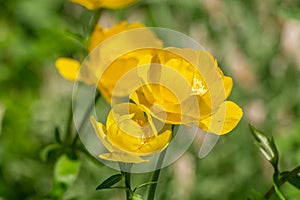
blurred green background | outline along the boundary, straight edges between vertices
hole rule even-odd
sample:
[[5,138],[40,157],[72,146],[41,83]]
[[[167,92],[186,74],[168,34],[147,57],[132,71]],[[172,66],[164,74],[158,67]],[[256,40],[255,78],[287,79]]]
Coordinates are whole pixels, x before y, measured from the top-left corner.
[[[108,27],[122,20],[133,22],[140,21],[147,25],[173,29],[189,35],[201,44],[216,57],[225,74],[234,77],[234,88],[230,98],[243,107],[244,117],[236,129],[220,139],[217,145],[207,158],[201,160],[196,157],[198,149],[196,144],[180,159],[172,165],[162,170],[161,180],[166,180],[158,185],[157,199],[209,200],[220,199],[244,199],[251,198],[251,191],[255,190],[263,194],[272,186],[272,168],[265,160],[254,143],[248,127],[248,122],[273,136],[280,152],[280,170],[290,170],[300,164],[300,0],[258,0],[248,1],[226,0],[147,0],[143,0],[133,6],[122,10],[104,10],[100,20],[101,24]],[[73,84],[61,78],[54,66],[55,59],[61,56],[79,56],[82,46],[71,36],[71,32],[80,34],[84,33],[92,13],[77,5],[65,0],[12,0],[8,1],[0,0],[1,9],[0,16],[0,200],[44,199],[51,190],[53,179],[54,160],[46,161],[41,160],[41,149],[54,142],[55,127],[64,132],[68,116]],[[96,191],[95,188],[106,178],[116,172],[104,166],[100,166],[81,155],[81,169],[75,182],[67,191],[63,199],[125,199],[124,191]],[[287,183],[282,188],[288,199],[300,199],[300,192]],[[133,184],[138,185],[148,180],[149,174],[135,174]],[[141,189],[140,193],[145,194],[147,189]]]

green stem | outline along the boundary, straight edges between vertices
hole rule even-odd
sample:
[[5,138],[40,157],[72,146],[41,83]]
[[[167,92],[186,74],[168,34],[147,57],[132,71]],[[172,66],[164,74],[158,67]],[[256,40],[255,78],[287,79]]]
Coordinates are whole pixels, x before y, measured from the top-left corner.
[[[298,166],[284,176],[278,180],[278,185],[277,183],[278,188],[286,182],[292,178],[298,175],[299,172],[300,174],[300,165]],[[268,199],[269,198],[276,192],[275,189],[274,185],[265,193],[264,197]]]
[[70,140],[71,136],[71,131],[73,123],[73,117],[72,104],[72,100],[70,103],[69,114],[68,118],[66,131],[64,140],[67,144]]
[[85,113],[83,120],[79,126],[78,130],[76,134],[72,143],[72,147],[74,147],[76,145],[77,141],[79,138],[79,133],[81,132],[84,125],[86,121],[89,117],[90,113],[94,107],[94,106],[100,97],[101,96],[100,92],[97,91],[97,95],[96,93],[95,99],[88,108]]
[[97,9],[99,10],[96,10],[92,18],[91,19],[89,26],[90,27],[89,34],[90,36],[93,31],[96,25],[97,25],[101,15],[102,9]]
[[124,172],[125,180],[125,187],[129,190],[126,190],[126,199],[128,200],[132,199],[131,194],[131,179],[130,181],[131,177],[131,173],[129,172]]
[[154,200],[156,190],[157,186],[157,184],[160,173],[162,165],[166,152],[167,149],[166,149],[160,154],[156,167],[156,169],[153,174],[151,180],[151,182],[155,182],[155,183],[150,185],[148,193],[148,198],[146,199],[150,200]]
[[89,22],[87,30],[85,32],[85,36],[86,40],[84,40],[84,45],[83,43],[84,48],[82,50],[82,55],[81,60],[85,59],[85,58],[89,53],[89,45],[91,36],[96,26],[97,25],[101,15],[102,9],[99,9],[95,11],[93,16],[91,18]]
[[277,165],[274,165],[274,169],[273,180],[273,185],[276,193],[280,200],[286,200],[284,196],[280,190],[278,184],[280,177],[280,173],[278,169]]
[[120,170],[123,175],[125,178],[126,195],[126,200],[132,200],[133,193],[131,189],[131,175],[130,171],[132,166],[132,163],[122,163],[120,162],[119,164]]
[[[97,101],[101,95],[98,91],[95,98],[95,102],[92,103],[86,112],[84,116],[83,120],[78,129],[77,134],[76,134],[72,143],[72,147],[74,147],[76,144],[79,137],[78,133],[81,132],[81,128],[82,129],[84,124],[94,105]],[[101,15],[101,9],[97,9],[99,10],[96,10],[92,18],[91,19],[89,26],[90,28],[88,31],[88,40],[90,40],[90,37],[94,29],[98,22]],[[84,59],[86,55],[87,57],[88,51],[87,49],[86,52],[83,52],[83,59]]]

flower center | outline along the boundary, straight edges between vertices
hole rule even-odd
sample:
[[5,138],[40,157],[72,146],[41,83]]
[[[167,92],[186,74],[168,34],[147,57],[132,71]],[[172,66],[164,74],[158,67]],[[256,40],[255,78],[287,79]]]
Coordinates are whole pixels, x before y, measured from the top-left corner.
[[147,125],[144,121],[140,119],[136,119],[136,121],[141,127],[145,127]]
[[202,95],[206,93],[207,91],[207,89],[205,89],[205,86],[202,81],[198,80],[197,78],[193,78],[193,82],[191,90],[191,95]]
[[139,141],[139,146],[138,148],[140,151],[142,147],[147,144],[149,139],[151,136],[150,129],[148,128],[151,128],[146,126],[150,125],[146,122],[140,119],[135,119],[135,120],[142,128],[144,133],[140,136]]

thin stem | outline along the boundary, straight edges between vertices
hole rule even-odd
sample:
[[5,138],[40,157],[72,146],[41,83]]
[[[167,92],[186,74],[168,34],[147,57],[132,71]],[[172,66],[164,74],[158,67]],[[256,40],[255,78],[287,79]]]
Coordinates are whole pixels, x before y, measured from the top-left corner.
[[124,172],[125,180],[125,187],[129,190],[126,190],[126,199],[129,200],[131,199],[131,173],[129,172]]
[[84,125],[90,114],[90,113],[94,107],[94,106],[100,97],[101,96],[100,92],[97,91],[97,95],[96,93],[95,99],[91,104],[86,111],[83,119],[80,125],[79,126],[78,130],[76,134],[72,143],[72,147],[74,147],[76,145],[77,141],[79,138],[79,133],[81,132]]
[[[86,112],[84,116],[83,120],[80,125],[72,143],[72,147],[74,147],[76,144],[79,137],[78,133],[81,132],[82,127],[83,129],[84,124],[94,105],[97,101],[101,95],[98,91],[95,97],[95,102],[92,103]],[[88,31],[88,40],[90,40],[91,33],[92,33],[95,27],[98,23],[99,19],[101,15],[102,10],[101,9],[97,9],[99,10],[96,10],[92,18],[91,19],[89,26],[90,27]],[[84,59],[87,53],[88,55],[88,51],[84,52],[83,53],[83,57]]]
[[133,195],[133,193],[131,189],[131,175],[130,171],[132,166],[132,163],[122,163],[120,162],[119,164],[120,170],[123,175],[125,178],[126,195],[126,199],[129,200],[131,200]]
[[[298,166],[284,176],[278,180],[278,187],[279,187],[289,180],[291,178],[297,176],[298,173],[300,173],[300,165]],[[269,198],[275,193],[275,187],[273,186],[266,192],[267,193],[263,196],[268,199]]]
[[90,35],[93,31],[96,25],[97,25],[101,15],[102,9],[98,9],[100,10],[96,10],[92,18],[91,19],[89,26],[90,27],[89,34]]
[[69,114],[68,118],[66,131],[64,141],[66,142],[70,141],[71,135],[71,131],[73,123],[73,117],[72,104],[72,100],[70,103]]
[[155,183],[150,185],[148,193],[148,198],[146,199],[150,200],[154,200],[156,190],[157,186],[157,182],[159,177],[162,165],[167,149],[167,148],[164,150],[163,150],[159,157],[156,167],[156,169],[153,174],[152,177],[151,182],[155,182]]
[[95,28],[99,21],[101,15],[102,9],[99,9],[95,11],[89,22],[87,29],[85,30],[86,40],[84,40],[84,45],[83,43],[84,48],[82,50],[81,60],[84,60],[88,55],[90,50],[91,50],[89,46],[90,42],[91,36]]
[[278,169],[277,165],[274,165],[274,169],[273,180],[273,185],[276,193],[280,200],[285,200],[285,198],[281,191],[280,190],[278,184],[280,177],[280,173]]

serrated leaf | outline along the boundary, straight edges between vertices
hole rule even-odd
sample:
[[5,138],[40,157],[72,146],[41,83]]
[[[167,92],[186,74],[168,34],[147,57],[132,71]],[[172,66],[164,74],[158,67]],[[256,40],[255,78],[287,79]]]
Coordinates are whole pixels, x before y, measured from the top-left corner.
[[255,190],[253,190],[251,191],[253,199],[256,200],[266,200],[266,198],[264,198],[264,196]]
[[97,190],[112,188],[110,187],[122,180],[123,175],[121,174],[116,174],[114,175],[113,175],[108,178],[101,183],[96,189]]

